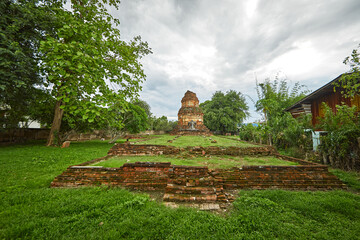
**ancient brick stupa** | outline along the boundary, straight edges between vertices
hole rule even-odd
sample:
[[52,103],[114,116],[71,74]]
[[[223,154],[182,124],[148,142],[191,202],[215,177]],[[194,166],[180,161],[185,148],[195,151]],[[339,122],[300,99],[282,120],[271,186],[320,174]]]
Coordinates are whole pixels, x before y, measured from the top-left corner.
[[172,132],[172,134],[177,135],[209,135],[211,134],[209,130],[203,123],[203,113],[199,106],[199,101],[194,92],[187,91],[181,101],[182,105],[178,113],[178,124],[176,128]]

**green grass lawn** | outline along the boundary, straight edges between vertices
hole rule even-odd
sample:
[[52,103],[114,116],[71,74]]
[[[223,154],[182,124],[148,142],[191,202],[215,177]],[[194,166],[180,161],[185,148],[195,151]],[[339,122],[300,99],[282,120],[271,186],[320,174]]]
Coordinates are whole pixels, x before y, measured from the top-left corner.
[[241,167],[245,165],[271,165],[278,166],[295,165],[299,165],[296,163],[282,160],[275,157],[269,156],[253,157],[221,156],[199,157],[177,156],[170,156],[161,155],[157,156],[119,156],[100,162],[93,164],[94,166],[115,167],[121,167],[124,163],[145,162],[170,162],[174,165],[202,166],[206,166],[210,169],[222,168]]
[[350,171],[342,171],[344,170],[330,168],[329,171],[333,173],[335,175],[342,181],[350,187],[353,191],[360,192],[360,172]]
[[[209,136],[205,137],[201,136],[181,136],[177,138],[175,135],[158,135],[157,137],[146,141],[140,141],[135,144],[159,145],[168,145],[177,147],[196,146],[201,146],[205,147],[212,146],[220,146],[227,147],[231,146],[242,147],[259,147],[259,145],[254,145],[247,142],[241,141],[237,141],[217,136]],[[211,140],[216,140],[216,143],[212,143]],[[168,142],[170,140],[173,142]]]
[[78,164],[98,157],[105,156],[111,145],[105,142],[71,143],[71,147],[63,149],[43,146],[45,143],[0,147],[0,239],[360,239],[360,197],[358,193],[344,191],[310,192],[273,190],[265,191],[240,191],[239,196],[227,213],[222,215],[188,208],[170,209],[142,194],[132,193],[123,189],[99,187],[74,189],[50,189],[49,185],[53,178],[62,172],[70,165]]

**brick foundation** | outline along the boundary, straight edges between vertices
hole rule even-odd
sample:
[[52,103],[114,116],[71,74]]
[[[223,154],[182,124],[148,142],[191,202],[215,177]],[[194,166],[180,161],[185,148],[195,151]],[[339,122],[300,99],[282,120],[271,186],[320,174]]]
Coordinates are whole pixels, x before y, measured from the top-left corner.
[[51,184],[51,187],[69,187],[92,186],[104,185],[111,186],[120,186],[132,189],[139,190],[159,191],[164,190],[167,185],[169,173],[168,172],[171,167],[170,163],[148,163],[139,162],[135,163],[125,163],[121,168],[108,168],[93,166],[71,166],[64,172],[61,175],[57,176]]
[[109,150],[108,155],[143,155],[173,155],[178,154],[180,153],[180,149],[175,147],[163,145],[136,145],[128,143],[124,143],[126,144],[116,144]]
[[[105,185],[110,186],[117,186],[135,190],[156,191],[164,193],[163,200],[168,203],[181,202],[195,204],[205,204],[207,210],[211,206],[218,209],[219,204],[224,204],[233,201],[230,191],[238,189],[275,189],[298,190],[320,190],[343,189],[347,187],[336,176],[328,172],[327,166],[320,165],[303,160],[280,155],[270,146],[241,148],[237,147],[193,147],[179,148],[161,145],[135,145],[128,143],[114,145],[109,151],[107,156],[84,163],[77,166],[71,166],[51,182],[51,187],[73,187]],[[85,166],[117,155],[177,155],[185,152],[194,155],[231,155],[235,156],[252,155],[272,155],[284,160],[296,162],[304,165],[294,166],[245,166],[241,168],[221,169],[209,170],[208,167],[184,166],[171,165],[171,163],[147,162],[125,163],[121,168],[111,168],[92,166]]]
[[198,155],[221,155],[242,156],[248,155],[255,156],[253,155],[261,156],[259,155],[264,156],[273,155],[277,152],[275,148],[271,146],[257,147],[248,147],[244,148],[240,147],[223,147],[211,146],[209,147],[185,147],[187,148],[183,149],[191,154]]
[[110,168],[91,166],[71,166],[51,183],[51,187],[70,187],[93,186],[103,185],[110,186],[118,186],[136,190],[155,191],[159,191],[164,193],[163,200],[169,202],[224,203],[232,201],[227,192],[236,189],[275,189],[298,190],[321,190],[342,189],[346,187],[336,176],[328,172],[327,166],[319,165],[289,166],[245,166],[241,168],[222,169],[210,170],[206,167],[182,166],[171,165],[171,163],[138,162],[136,163],[125,163],[121,168]]
[[255,147],[248,147],[244,148],[238,147],[218,147],[214,146],[206,147],[193,147],[179,148],[171,146],[161,145],[138,145],[127,143],[123,144],[116,144],[109,150],[108,155],[114,156],[115,155],[176,155],[185,152],[195,155],[230,155],[234,156],[255,155],[263,155],[261,156],[276,155],[276,150],[273,146]]
[[327,166],[319,165],[314,166],[312,165],[306,165],[302,166],[244,166],[243,168],[217,169],[211,172],[219,185],[228,190],[233,189],[277,189],[300,190],[327,190],[341,188],[346,188],[344,184],[334,175],[328,172]]

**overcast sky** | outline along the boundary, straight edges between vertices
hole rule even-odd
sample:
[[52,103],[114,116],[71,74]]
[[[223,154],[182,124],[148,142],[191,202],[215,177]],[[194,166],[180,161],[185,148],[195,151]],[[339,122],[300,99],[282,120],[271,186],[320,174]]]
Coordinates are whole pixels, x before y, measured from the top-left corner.
[[[261,82],[266,78],[273,78],[278,74],[280,78],[287,78],[292,85],[296,82],[306,85],[309,90],[314,91],[350,68],[341,62],[360,44],[360,0],[300,0],[187,0],[122,0],[119,11],[111,10],[112,14],[120,20],[121,39],[128,40],[138,35],[152,47],[153,54],[147,56],[142,60],[147,78],[139,97],[151,105],[151,112],[158,117],[163,115],[173,120],[177,120],[177,113],[181,105],[180,101],[187,89],[195,92],[201,103],[210,99],[215,91],[227,91],[231,89],[257,100],[255,79]],[[256,112],[250,98],[246,97],[251,116],[246,122],[258,120],[262,117]]]

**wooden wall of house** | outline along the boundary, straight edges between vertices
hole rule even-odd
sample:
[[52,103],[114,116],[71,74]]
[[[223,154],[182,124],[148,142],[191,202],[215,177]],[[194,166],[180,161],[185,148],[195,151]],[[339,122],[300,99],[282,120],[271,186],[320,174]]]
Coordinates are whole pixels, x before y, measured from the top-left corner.
[[343,105],[343,103],[347,104],[349,106],[357,106],[360,110],[360,96],[356,96],[352,99],[346,98],[342,95],[340,91],[335,91],[337,92],[333,92],[325,94],[324,94],[313,100],[312,100],[311,104],[312,122],[313,126],[314,126],[319,123],[319,117],[323,117],[325,113],[324,107],[322,105],[323,101],[324,102],[334,111],[332,112],[336,112],[336,105]]

